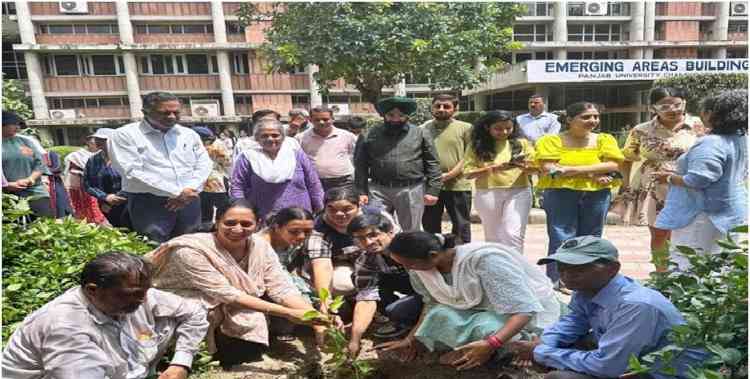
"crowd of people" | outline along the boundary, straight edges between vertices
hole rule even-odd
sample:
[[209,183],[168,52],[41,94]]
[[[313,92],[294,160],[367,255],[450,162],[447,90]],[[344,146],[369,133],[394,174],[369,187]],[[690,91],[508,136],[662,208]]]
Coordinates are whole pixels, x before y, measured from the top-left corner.
[[[32,138],[16,133],[24,121],[11,112],[3,112],[3,192],[29,198],[34,217],[60,217],[70,213],[82,220],[133,230],[159,244],[143,258],[119,251],[101,255],[84,266],[79,285],[32,314],[14,332],[3,353],[3,372],[13,378],[76,377],[142,378],[154,372],[169,343],[176,340],[173,357],[162,378],[185,378],[202,339],[223,368],[258,359],[272,342],[294,338],[297,324],[312,327],[319,346],[323,346],[326,325],[303,315],[314,308],[328,314],[329,304],[317,297],[322,289],[346,299],[331,323],[349,331],[349,354],[360,355],[362,338],[369,329],[384,342],[374,347],[410,361],[423,350],[440,352],[440,363],[462,370],[484,365],[533,364],[548,369],[547,379],[615,378],[626,373],[631,354],[640,357],[669,344],[669,329],[686,322],[666,297],[621,274],[617,247],[601,237],[613,198],[625,204],[625,218],[649,226],[652,251],[670,247],[670,262],[657,270],[691,270],[675,245],[689,246],[707,254],[717,251],[716,240],[747,221],[747,90],[722,91],[703,100],[700,118],[686,114],[686,94],[679,88],[663,87],[651,91],[653,119],[632,129],[622,149],[612,135],[598,131],[601,109],[593,102],[574,102],[560,115],[547,114],[542,95],[529,97],[529,113],[516,116],[505,110],[488,111],[472,125],[455,119],[459,99],[443,93],[432,100],[433,119],[418,127],[408,121],[417,108],[414,99],[393,97],[379,101],[376,108],[383,120],[366,129],[364,119],[351,119],[348,130],[335,126],[334,111],[324,106],[290,112],[287,126],[273,109],[257,111],[235,139],[231,132],[179,125],[180,102],[174,94],[157,92],[144,96],[144,119],[116,129],[97,129],[81,150],[69,155],[62,166]],[[535,266],[524,257],[525,229],[536,193],[547,216],[548,252]],[[706,357],[706,352],[691,349],[671,362],[679,378]],[[470,220],[473,201],[484,228],[484,242],[472,241]],[[442,234],[443,212],[448,212],[453,233]],[[573,291],[568,305],[557,292],[565,289]],[[659,379],[671,377],[656,371],[641,376]],[[57,171],[64,172],[63,192],[58,189]]]

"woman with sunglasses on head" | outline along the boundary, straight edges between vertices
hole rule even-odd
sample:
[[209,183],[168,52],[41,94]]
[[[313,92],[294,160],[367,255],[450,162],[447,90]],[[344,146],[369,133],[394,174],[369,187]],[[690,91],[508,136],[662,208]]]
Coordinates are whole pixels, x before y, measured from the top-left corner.
[[[597,106],[590,102],[578,102],[568,106],[559,119],[566,130],[556,135],[546,135],[537,141],[535,158],[544,173],[540,177],[538,187],[544,190],[543,205],[547,218],[547,230],[549,239],[548,255],[554,254],[562,242],[571,238],[587,235],[601,237],[611,197],[611,189],[620,184],[619,164],[624,158],[614,137],[610,134],[593,132],[600,124],[600,113]],[[554,283],[559,282],[559,275],[555,263],[547,265],[547,274]]]
[[199,300],[209,309],[208,318],[211,323],[207,337],[209,350],[225,369],[237,364],[258,359],[269,344],[269,328],[266,315],[280,317],[298,324],[308,324],[303,319],[304,313],[313,309],[312,305],[302,296],[292,283],[288,273],[281,264],[270,243],[256,234],[257,218],[251,204],[244,200],[239,200],[218,209],[216,222],[211,232],[182,235],[163,244],[146,256],[155,266],[154,287],[172,292],[181,296]]
[[[664,205],[668,184],[656,182],[652,176],[654,172],[675,170],[675,160],[695,143],[697,136],[703,128],[700,118],[691,116],[685,112],[687,92],[681,88],[665,87],[658,87],[651,90],[650,97],[651,108],[655,115],[651,120],[636,126],[632,129],[622,150],[626,160],[622,163],[623,183],[620,193],[633,212],[625,215],[627,223],[638,225],[648,225],[651,236],[651,249],[652,253],[664,248],[670,236],[669,231],[654,227],[657,216]],[[631,178],[632,167],[635,161],[642,161],[641,165]],[[664,266],[657,266],[657,270],[665,270]]]
[[482,222],[486,241],[501,243],[513,248],[522,254],[526,227],[529,213],[532,205],[532,198],[528,171],[530,163],[533,159],[534,150],[530,142],[518,136],[518,125],[515,118],[509,111],[489,111],[474,123],[471,135],[471,144],[465,158],[464,176],[469,179],[476,179],[475,205]]

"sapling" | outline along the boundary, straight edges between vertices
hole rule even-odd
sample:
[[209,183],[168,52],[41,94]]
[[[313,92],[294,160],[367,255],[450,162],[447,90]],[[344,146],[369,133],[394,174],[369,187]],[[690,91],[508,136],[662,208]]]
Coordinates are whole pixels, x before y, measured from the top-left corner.
[[347,378],[362,379],[367,378],[374,368],[368,362],[350,354],[348,348],[348,341],[344,332],[336,326],[334,319],[337,315],[339,310],[344,303],[343,296],[337,296],[331,300],[330,292],[326,288],[321,288],[318,293],[320,304],[328,304],[326,313],[315,310],[310,310],[303,315],[303,320],[307,321],[311,321],[316,319],[321,320],[326,324],[325,337],[325,341],[322,351],[333,356],[323,363],[330,368],[326,371],[330,371],[334,378]]

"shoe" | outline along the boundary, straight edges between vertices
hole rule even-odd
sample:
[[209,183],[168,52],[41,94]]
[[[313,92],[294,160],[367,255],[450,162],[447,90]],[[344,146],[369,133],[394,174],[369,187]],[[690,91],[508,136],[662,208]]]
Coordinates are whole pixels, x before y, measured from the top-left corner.
[[387,324],[382,326],[376,330],[373,334],[376,338],[383,339],[391,339],[400,337],[409,332],[409,329],[397,326],[392,323]]
[[389,322],[391,320],[386,316],[385,315],[378,313],[376,313],[373,319],[373,322],[377,324],[385,324]]

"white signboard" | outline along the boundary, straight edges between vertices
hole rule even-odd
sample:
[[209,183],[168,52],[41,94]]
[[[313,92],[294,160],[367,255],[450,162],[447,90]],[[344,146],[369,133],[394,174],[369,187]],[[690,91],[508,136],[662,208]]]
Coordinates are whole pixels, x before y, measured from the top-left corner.
[[532,60],[527,62],[527,79],[531,83],[574,82],[590,81],[635,80],[652,80],[684,74],[729,73],[747,73],[750,68],[748,59],[667,59],[663,60]]

